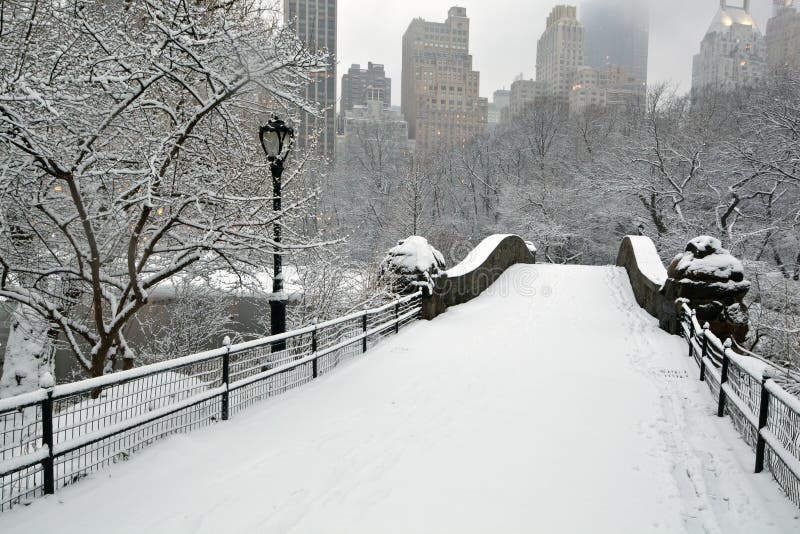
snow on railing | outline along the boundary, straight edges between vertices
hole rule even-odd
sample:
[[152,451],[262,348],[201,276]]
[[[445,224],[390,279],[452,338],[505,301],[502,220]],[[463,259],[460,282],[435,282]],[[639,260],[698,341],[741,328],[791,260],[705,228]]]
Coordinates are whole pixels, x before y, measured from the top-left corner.
[[128,458],[130,454],[168,435],[185,432],[223,420],[256,402],[288,391],[331,371],[340,363],[363,353],[371,346],[419,317],[422,293],[418,292],[380,307],[293,331],[120,372],[0,400],[0,511],[68,485],[105,466]]
[[775,379],[780,376],[790,376],[789,372],[762,359],[740,354],[733,350],[733,341],[723,342],[709,330],[709,325],[700,325],[693,310],[685,302],[681,309],[681,322],[682,332],[689,345],[689,355],[700,365],[700,380],[706,382],[710,390],[717,400],[717,416],[722,417],[727,413],[745,442],[756,452],[755,473],[768,469],[791,501],[800,507],[800,400],[786,391]]

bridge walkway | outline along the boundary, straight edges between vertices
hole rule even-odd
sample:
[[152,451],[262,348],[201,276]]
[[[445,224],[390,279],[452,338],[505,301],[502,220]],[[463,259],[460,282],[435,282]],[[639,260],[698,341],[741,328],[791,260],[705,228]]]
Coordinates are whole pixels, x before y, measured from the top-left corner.
[[514,266],[482,296],[430,322],[420,322],[327,377],[250,409],[234,420],[158,444],[76,486],[0,516],[1,532],[146,532],[150,533],[321,532],[602,532],[625,533],[664,532],[799,532],[798,513],[766,474],[752,474],[752,456],[727,419],[713,417],[714,406],[681,339],[660,331],[655,321],[636,305],[625,272],[614,267]]

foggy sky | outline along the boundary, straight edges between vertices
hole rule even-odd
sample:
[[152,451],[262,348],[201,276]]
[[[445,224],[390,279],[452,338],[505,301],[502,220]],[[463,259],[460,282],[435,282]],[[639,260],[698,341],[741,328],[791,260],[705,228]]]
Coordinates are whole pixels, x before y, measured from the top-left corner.
[[[364,69],[368,61],[384,64],[392,82],[392,103],[399,105],[401,96],[402,36],[413,18],[419,17],[438,22],[445,21],[449,7],[456,5],[466,7],[471,23],[470,48],[475,68],[481,72],[480,95],[490,98],[494,90],[509,86],[521,72],[527,79],[535,77],[536,43],[544,29],[546,18],[554,4],[580,4],[581,0],[401,0],[339,0],[338,43],[338,82],[352,63],[360,63]],[[652,2],[648,83],[671,81],[687,92],[690,86],[692,59],[719,5],[719,0],[658,0]],[[752,0],[754,13],[763,32],[771,12],[771,0]]]

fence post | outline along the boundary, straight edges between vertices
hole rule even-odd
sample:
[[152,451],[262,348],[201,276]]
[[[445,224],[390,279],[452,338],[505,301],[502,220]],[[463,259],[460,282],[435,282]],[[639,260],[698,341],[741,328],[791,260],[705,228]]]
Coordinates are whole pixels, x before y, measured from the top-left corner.
[[765,369],[762,376],[760,406],[756,450],[755,473],[761,473],[764,467],[765,447],[765,440],[762,434],[762,430],[767,426],[769,411],[770,394],[766,387],[767,381],[773,377],[769,369]]
[[706,367],[705,361],[708,356],[708,333],[710,329],[710,325],[707,321],[703,326],[703,337],[702,350],[700,370],[700,381],[705,381]]
[[696,333],[694,326],[694,320],[696,311],[692,309],[690,315],[688,316],[689,330],[689,357],[694,357],[694,342]]
[[367,346],[368,342],[367,338],[368,320],[368,311],[365,310],[362,319],[362,330],[363,334],[362,345],[362,353],[367,353]]
[[318,351],[317,329],[316,325],[312,332],[311,348],[312,356],[314,356],[312,360],[312,378],[318,378],[318,360],[316,356],[315,356]]
[[42,402],[41,408],[42,412],[42,438],[43,442],[48,448],[48,456],[42,461],[44,494],[49,495],[54,494],[55,490],[54,461],[54,443],[53,420],[53,406],[52,389],[47,392],[47,396]]
[[223,344],[226,348],[226,352],[223,354],[222,367],[222,379],[224,390],[222,396],[222,420],[225,421],[229,420],[230,410],[229,395],[230,373],[230,352],[231,340],[229,336],[225,336],[223,340]]
[[724,412],[726,397],[723,386],[728,380],[729,358],[727,351],[733,344],[729,338],[725,343],[723,352],[722,371],[721,369],[720,383],[719,398],[717,414],[718,417],[724,417]]
[[399,314],[400,304],[398,300],[395,305],[395,334],[399,333],[399,326],[400,328],[399,321]]

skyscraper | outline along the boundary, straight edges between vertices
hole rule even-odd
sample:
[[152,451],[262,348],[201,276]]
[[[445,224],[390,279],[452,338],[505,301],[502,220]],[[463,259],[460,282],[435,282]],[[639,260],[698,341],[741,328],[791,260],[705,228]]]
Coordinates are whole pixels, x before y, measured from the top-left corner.
[[510,120],[516,119],[524,115],[530,109],[547,96],[547,92],[543,82],[531,80],[524,80],[521,74],[511,85],[509,107],[507,115]]
[[775,16],[768,21],[766,37],[768,62],[769,68],[772,72],[777,72],[787,68],[794,70],[800,68],[800,13],[793,6],[791,0],[780,0],[780,5],[776,5]]
[[649,3],[642,0],[584,0],[581,5],[579,18],[585,30],[585,64],[599,70],[605,70],[611,67],[620,67],[635,78],[637,83],[645,87],[647,82],[647,76],[649,45]]
[[496,90],[493,94],[492,100],[489,104],[488,111],[488,124],[491,126],[495,126],[501,122],[503,110],[505,110],[510,106],[511,98],[511,91],[503,89],[501,90]]
[[788,7],[792,7],[794,3],[794,0],[773,0],[773,16],[778,15],[784,8]]
[[693,63],[692,91],[695,101],[706,90],[729,91],[744,87],[753,86],[759,83],[766,70],[766,47],[764,38],[750,11],[750,0],[743,0],[743,6],[729,6],[727,0],[720,0],[720,7],[711,24],[701,44],[699,53],[695,55]]
[[479,72],[472,70],[472,57],[469,53],[469,30],[470,22],[464,7],[451,7],[444,23],[430,22],[420,18],[412,21],[403,37],[402,110],[409,127],[409,136],[416,141],[416,151],[423,152],[429,151],[438,145],[451,146],[463,145],[476,135],[485,131],[487,126],[488,99],[479,97]]
[[325,110],[322,119],[306,113],[301,113],[300,123],[295,126],[298,144],[302,147],[307,145],[314,136],[319,135],[319,145],[323,152],[332,157],[335,149],[335,107],[337,99],[336,89],[337,13],[337,0],[284,0],[284,18],[287,23],[294,24],[299,38],[312,50],[326,50],[332,57],[331,63],[326,72],[312,74],[313,81],[307,88],[307,98]]
[[577,10],[575,6],[559,5],[553,8],[547,20],[546,29],[538,41],[537,48],[536,81],[542,84],[548,94],[566,102],[569,96],[575,74],[580,66],[584,65],[584,30],[577,18]]
[[367,69],[361,69],[360,65],[354,63],[342,78],[342,84],[341,109],[342,113],[352,110],[354,106],[366,106],[368,98],[374,95],[373,91],[368,92],[368,88],[380,90],[380,100],[384,103],[384,107],[391,107],[391,78],[387,78],[383,65],[369,62]]

